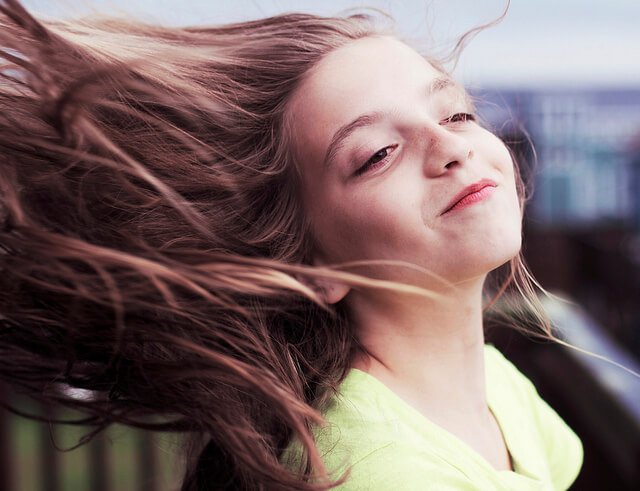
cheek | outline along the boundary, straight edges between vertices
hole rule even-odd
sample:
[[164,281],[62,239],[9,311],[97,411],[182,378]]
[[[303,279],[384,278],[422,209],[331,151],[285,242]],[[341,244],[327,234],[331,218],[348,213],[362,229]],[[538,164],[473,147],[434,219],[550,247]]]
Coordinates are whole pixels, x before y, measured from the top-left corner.
[[487,143],[487,148],[486,150],[490,157],[490,161],[494,163],[494,165],[504,176],[514,182],[514,164],[510,153],[506,145],[498,138],[490,132],[491,138]]
[[518,195],[515,176],[518,171],[515,167],[508,151],[505,149],[503,153],[505,158],[504,163],[502,167],[504,179],[500,206],[501,212],[497,214],[497,220],[494,221],[492,229],[492,236],[487,242],[498,254],[498,262],[505,261],[516,255],[520,250],[522,243],[522,212]]
[[[481,151],[490,165],[502,178],[501,185],[509,189],[509,195],[513,198],[509,203],[510,208],[516,207],[519,212],[520,210],[519,200],[517,195],[516,174],[518,171],[514,163],[511,155],[507,147],[501,140],[491,133],[487,132],[490,137],[483,140],[480,144]],[[514,200],[519,203],[514,204]]]
[[419,218],[420,203],[415,192],[405,186],[395,186],[392,182],[386,181],[384,186],[366,188],[327,199],[324,206],[318,207],[314,210],[315,221],[314,230],[322,249],[329,256],[337,261],[368,259],[396,258],[411,239],[410,232],[419,229],[419,223],[411,223]]
[[518,171],[507,148],[501,141],[496,138],[499,144],[496,149],[494,162],[498,171],[502,174],[503,178],[502,186],[504,191],[502,197],[502,215],[504,222],[504,227],[505,241],[510,237],[514,243],[516,236],[520,240],[522,221],[522,212],[516,184],[516,174]]

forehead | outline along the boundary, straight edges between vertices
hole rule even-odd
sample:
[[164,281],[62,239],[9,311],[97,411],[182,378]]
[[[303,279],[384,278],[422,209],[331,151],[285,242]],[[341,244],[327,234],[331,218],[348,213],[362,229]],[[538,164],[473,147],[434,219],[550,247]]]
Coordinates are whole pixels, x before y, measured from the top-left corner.
[[[347,122],[373,111],[398,110],[404,95],[427,93],[430,83],[443,76],[416,51],[395,38],[384,36],[376,36],[356,40],[326,55],[310,72],[292,99],[289,109],[297,149],[305,149],[305,154],[319,150],[326,146],[334,132]],[[407,101],[413,100],[408,96]]]

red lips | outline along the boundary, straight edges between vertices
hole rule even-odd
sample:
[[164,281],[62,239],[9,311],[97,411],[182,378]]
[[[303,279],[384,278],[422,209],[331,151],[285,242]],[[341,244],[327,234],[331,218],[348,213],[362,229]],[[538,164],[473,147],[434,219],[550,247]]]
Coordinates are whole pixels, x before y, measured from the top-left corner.
[[446,213],[452,209],[456,204],[469,195],[477,192],[488,186],[496,187],[497,185],[495,182],[489,179],[483,179],[479,181],[462,189],[449,203],[446,208],[441,214],[441,215]]

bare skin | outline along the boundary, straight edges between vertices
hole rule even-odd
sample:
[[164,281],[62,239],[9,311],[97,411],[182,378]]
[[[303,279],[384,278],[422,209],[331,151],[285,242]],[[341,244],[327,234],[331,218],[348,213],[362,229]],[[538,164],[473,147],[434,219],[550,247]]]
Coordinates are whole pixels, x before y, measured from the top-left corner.
[[[304,198],[316,244],[315,264],[330,264],[353,260],[382,259],[402,260],[434,273],[441,279],[405,269],[387,267],[369,268],[366,272],[375,277],[409,283],[440,293],[438,300],[366,288],[353,289],[335,282],[318,285],[329,302],[345,301],[360,340],[370,354],[355,356],[352,366],[373,375],[428,418],[470,445],[497,470],[511,469],[509,456],[497,422],[487,406],[482,323],[482,290],[487,274],[516,255],[521,247],[521,214],[516,191],[513,164],[507,149],[499,139],[473,121],[464,91],[408,46],[390,37],[372,37],[355,41],[330,53],[317,65],[291,101],[290,116],[295,120],[294,133],[298,163],[302,170]],[[462,188],[486,178],[494,184],[488,197],[469,206],[443,213]],[[331,142],[344,126],[363,115],[362,124],[337,145]]]

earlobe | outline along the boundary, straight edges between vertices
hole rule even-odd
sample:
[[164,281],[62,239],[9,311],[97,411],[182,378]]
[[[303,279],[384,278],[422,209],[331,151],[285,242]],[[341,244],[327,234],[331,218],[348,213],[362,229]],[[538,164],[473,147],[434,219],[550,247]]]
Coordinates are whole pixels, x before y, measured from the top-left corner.
[[[352,288],[348,285],[333,279],[316,277],[312,279],[312,287],[321,298],[328,304],[334,304],[340,301],[348,294],[351,289]],[[325,266],[325,262],[316,256],[312,262],[313,266],[320,267]]]
[[320,295],[327,304],[334,304],[342,300],[350,291],[351,287],[339,282],[326,279],[317,280],[318,284],[317,289],[318,294]]

